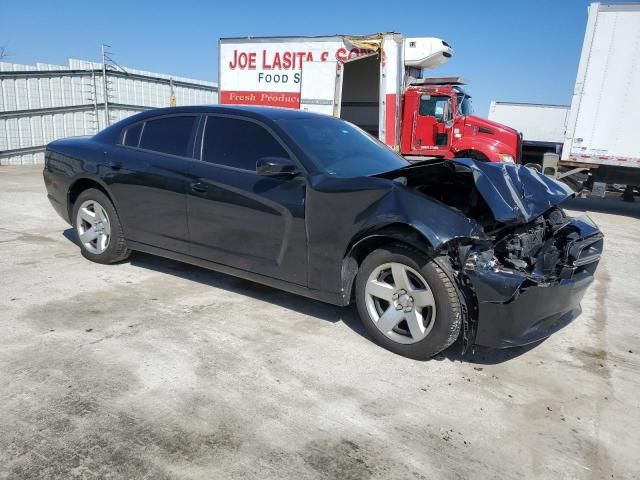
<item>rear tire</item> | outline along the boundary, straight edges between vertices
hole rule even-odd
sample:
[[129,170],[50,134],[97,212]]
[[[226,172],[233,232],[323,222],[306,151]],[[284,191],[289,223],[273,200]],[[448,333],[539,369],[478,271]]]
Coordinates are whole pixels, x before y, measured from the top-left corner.
[[110,200],[101,190],[91,188],[80,193],[75,202],[72,214],[73,227],[77,235],[82,255],[93,262],[104,264],[109,264],[125,260],[130,254],[130,250],[127,248],[123,230],[115,208]]
[[377,344],[397,354],[419,360],[428,359],[450,346],[459,336],[462,320],[460,299],[455,287],[441,266],[421,252],[403,244],[394,244],[376,250],[369,254],[361,264],[356,280],[356,302],[360,317],[368,333]]

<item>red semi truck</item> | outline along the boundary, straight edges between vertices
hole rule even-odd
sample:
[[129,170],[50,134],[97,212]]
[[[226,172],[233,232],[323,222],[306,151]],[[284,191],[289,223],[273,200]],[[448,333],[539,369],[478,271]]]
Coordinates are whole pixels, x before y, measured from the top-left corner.
[[510,127],[472,115],[470,97],[460,86],[464,83],[455,78],[451,79],[430,78],[411,83],[404,91],[400,143],[400,151],[405,157],[428,156],[449,158],[460,157],[469,157],[477,160],[514,163],[519,162],[521,158],[522,139],[520,133]]
[[221,104],[243,104],[287,107],[333,115],[358,125],[409,159],[469,157],[485,161],[518,163],[521,156],[521,135],[512,128],[472,115],[470,97],[462,88],[463,82],[457,77],[420,79],[421,70],[435,68],[449,60],[453,53],[451,46],[439,38],[407,38],[397,33],[383,33],[367,36],[224,38],[219,41],[219,99]]

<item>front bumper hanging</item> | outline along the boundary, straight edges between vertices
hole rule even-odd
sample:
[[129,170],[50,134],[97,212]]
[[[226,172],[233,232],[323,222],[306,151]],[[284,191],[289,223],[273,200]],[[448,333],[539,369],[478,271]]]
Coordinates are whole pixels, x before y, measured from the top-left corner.
[[542,278],[512,270],[498,268],[467,270],[465,272],[474,288],[477,300],[477,326],[474,344],[499,348],[524,345],[540,341],[567,325],[581,313],[580,303],[591,282],[602,252],[603,242],[603,235],[587,216],[577,219],[571,219],[570,223],[580,232],[579,239],[568,242],[565,248],[566,258],[555,278]]

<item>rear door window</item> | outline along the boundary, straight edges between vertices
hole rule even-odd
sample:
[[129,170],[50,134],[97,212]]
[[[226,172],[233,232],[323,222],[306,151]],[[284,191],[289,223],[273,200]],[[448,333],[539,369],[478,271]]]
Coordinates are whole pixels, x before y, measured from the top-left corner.
[[257,160],[263,157],[272,156],[290,158],[284,148],[269,131],[262,126],[251,121],[228,117],[208,116],[206,122],[202,147],[202,160],[206,162],[248,170],[255,171]]
[[194,133],[197,116],[185,115],[180,115],[149,120],[145,123],[139,143],[140,148],[162,153],[180,156],[191,156],[189,149]]

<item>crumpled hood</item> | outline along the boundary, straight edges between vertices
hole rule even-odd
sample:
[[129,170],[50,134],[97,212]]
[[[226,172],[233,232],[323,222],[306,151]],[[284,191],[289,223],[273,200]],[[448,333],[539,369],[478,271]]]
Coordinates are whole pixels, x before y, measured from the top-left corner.
[[457,164],[463,165],[471,169],[476,187],[488,205],[497,221],[505,223],[520,222],[528,223],[536,218],[551,208],[560,204],[573,195],[573,191],[569,187],[530,168],[517,165],[488,162],[479,162],[469,159],[452,160]]
[[479,162],[469,159],[455,159],[442,162],[417,164],[379,175],[388,178],[406,177],[410,184],[412,174],[423,175],[435,166],[450,168],[453,175],[462,174],[471,174],[476,188],[489,207],[496,221],[507,224],[528,223],[553,207],[558,205],[575,194],[569,187],[530,168],[518,165],[488,162]]

